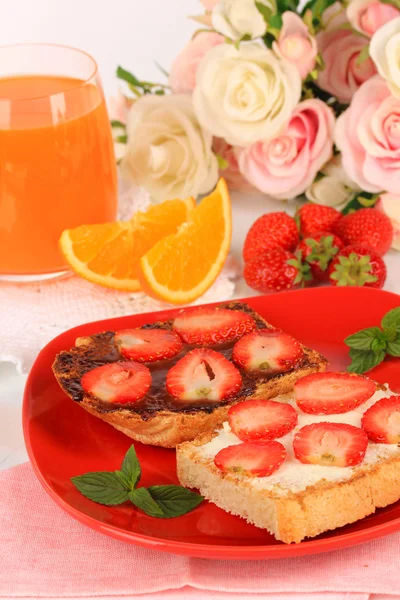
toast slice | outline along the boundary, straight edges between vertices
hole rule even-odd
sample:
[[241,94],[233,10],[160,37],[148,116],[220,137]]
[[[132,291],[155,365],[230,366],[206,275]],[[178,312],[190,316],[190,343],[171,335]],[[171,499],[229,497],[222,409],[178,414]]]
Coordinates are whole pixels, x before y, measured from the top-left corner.
[[[327,360],[317,352],[303,346],[304,356],[298,368],[270,377],[247,377],[243,374],[243,386],[238,394],[225,403],[177,406],[173,404],[167,394],[161,394],[161,399],[148,398],[145,402],[141,401],[131,405],[117,406],[107,405],[95,398],[85,394],[80,382],[84,374],[101,365],[122,360],[114,341],[114,332],[104,332],[93,336],[76,339],[76,347],[57,355],[53,365],[53,371],[60,386],[66,394],[88,412],[108,423],[136,441],[161,447],[174,448],[178,444],[214,430],[221,425],[226,418],[229,406],[248,397],[268,398],[291,391],[295,382],[300,378],[308,374],[325,370]],[[246,312],[254,318],[258,328],[272,328],[270,324],[244,303],[233,302],[220,307]],[[157,384],[160,388],[165,388],[165,377],[168,370],[190,348],[184,347],[183,352],[177,357],[166,362],[164,372],[157,367]],[[172,329],[173,320],[145,325],[144,328]],[[152,371],[152,365],[148,365]]]
[[[246,519],[250,523],[267,530],[283,543],[298,543],[303,540],[354,522],[371,514],[378,508],[392,504],[400,499],[400,448],[395,444],[381,444],[369,442],[364,461],[355,467],[338,467],[303,464],[294,457],[292,446],[294,433],[306,423],[322,421],[345,422],[359,427],[364,411],[382,398],[394,395],[388,387],[377,384],[377,390],[370,400],[351,412],[334,415],[302,415],[295,430],[279,440],[286,447],[287,457],[282,466],[269,477],[248,477],[238,474],[224,473],[214,465],[214,457],[220,449],[241,442],[230,430],[227,422],[221,429],[192,442],[184,443],[177,448],[177,472],[180,483],[185,487],[198,489],[204,497],[228,512]],[[289,402],[297,409],[293,394],[273,400]]]

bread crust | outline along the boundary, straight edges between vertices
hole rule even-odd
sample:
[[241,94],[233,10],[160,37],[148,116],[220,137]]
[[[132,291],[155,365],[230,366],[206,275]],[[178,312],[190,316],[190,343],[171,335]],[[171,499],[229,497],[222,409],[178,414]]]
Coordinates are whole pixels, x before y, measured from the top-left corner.
[[303,540],[354,522],[374,513],[376,509],[390,505],[400,499],[400,454],[380,461],[370,466],[357,468],[350,479],[339,482],[329,482],[324,480],[297,493],[292,492],[282,495],[279,491],[256,489],[248,482],[232,474],[222,472],[216,468],[212,460],[197,456],[196,447],[209,441],[214,436],[206,436],[191,443],[184,443],[177,448],[177,472],[180,483],[186,487],[198,489],[202,495],[226,511],[244,518],[250,523],[267,530],[283,543],[298,543]]
[[[146,415],[135,411],[134,407],[117,409],[112,411],[102,411],[97,400],[83,394],[78,400],[81,407],[91,414],[108,423],[132,439],[150,445],[172,448],[185,441],[192,440],[205,432],[215,431],[226,419],[228,410],[232,404],[247,399],[242,396],[235,398],[233,402],[207,407],[207,410],[189,410],[174,411],[166,409],[158,410]],[[114,360],[121,360],[120,356],[115,356],[115,348],[111,348],[113,332],[107,332],[98,336],[77,338],[76,347],[69,352],[59,353],[53,365],[53,371],[62,389],[74,400],[68,384],[72,379],[80,380],[89,362],[108,355]],[[257,383],[251,393],[252,398],[269,398],[290,392],[298,379],[311,373],[325,370],[327,362],[325,358],[317,352],[303,346],[305,357],[303,364],[298,368],[284,374]],[[248,306],[240,303],[232,303],[227,306],[233,309],[246,311],[265,327],[272,327]],[[171,327],[171,322],[162,322],[154,325],[160,327]]]

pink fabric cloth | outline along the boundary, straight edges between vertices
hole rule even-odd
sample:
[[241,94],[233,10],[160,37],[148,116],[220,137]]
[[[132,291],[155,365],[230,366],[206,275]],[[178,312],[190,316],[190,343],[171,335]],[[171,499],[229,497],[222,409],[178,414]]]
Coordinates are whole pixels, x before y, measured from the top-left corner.
[[187,558],[140,548],[111,539],[87,528],[66,515],[45,493],[36,479],[30,465],[27,463],[0,473],[0,599],[67,599],[127,600],[148,597],[152,600],[189,599],[249,600],[253,599],[286,600],[393,600],[400,597],[400,571],[398,565],[400,534],[395,534],[367,544],[337,552],[286,560],[229,562]]

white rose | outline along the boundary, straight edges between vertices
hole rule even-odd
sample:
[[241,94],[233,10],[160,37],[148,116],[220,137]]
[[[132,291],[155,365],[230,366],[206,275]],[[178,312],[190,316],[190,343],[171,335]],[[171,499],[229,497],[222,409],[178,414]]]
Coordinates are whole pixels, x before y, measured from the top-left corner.
[[216,184],[218,177],[218,165],[216,157],[211,150],[212,136],[201,128],[193,110],[191,96],[177,94],[162,96],[144,96],[135,102],[128,116],[127,128],[128,140],[126,151],[121,163],[122,172],[125,177],[136,184],[145,188],[156,201],[193,196],[207,192]]
[[[262,37],[266,32],[267,24],[263,16],[257,7],[255,0],[222,0],[213,8],[211,19],[213,28],[218,32],[235,41],[247,36],[251,39]],[[273,14],[276,10],[274,3],[267,0],[261,0],[261,3]]]
[[209,51],[201,61],[197,73],[196,86],[193,97],[194,108],[202,126],[216,136],[224,138],[230,145],[247,146],[259,140],[267,140],[276,136],[284,127],[300,98],[301,90],[301,78],[296,67],[284,59],[278,59],[272,51],[257,43],[242,44],[237,50],[232,44],[222,44]]
[[399,60],[400,50],[400,17],[390,21],[378,29],[372,37],[370,44],[370,55],[376,66],[380,75],[386,80],[391,91],[395,97],[400,98],[400,64]]
[[348,203],[360,188],[347,175],[342,166],[341,155],[335,155],[332,160],[327,163],[321,171],[324,175],[319,179],[314,181],[312,185],[306,190],[305,195],[309,201],[328,206],[334,207],[340,210]]

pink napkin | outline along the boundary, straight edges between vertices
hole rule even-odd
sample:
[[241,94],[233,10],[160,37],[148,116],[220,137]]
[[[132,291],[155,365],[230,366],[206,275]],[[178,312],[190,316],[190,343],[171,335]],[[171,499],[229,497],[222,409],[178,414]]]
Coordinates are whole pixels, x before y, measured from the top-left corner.
[[274,600],[386,600],[400,598],[400,571],[399,566],[400,534],[395,534],[367,544],[337,552],[284,560],[260,561],[217,561],[188,558],[140,548],[117,541],[89,529],[69,517],[47,496],[36,479],[30,464],[27,463],[0,473],[0,598],[30,599],[34,598],[88,600],[127,600],[148,597],[152,600],[189,599],[248,600],[252,598]]

